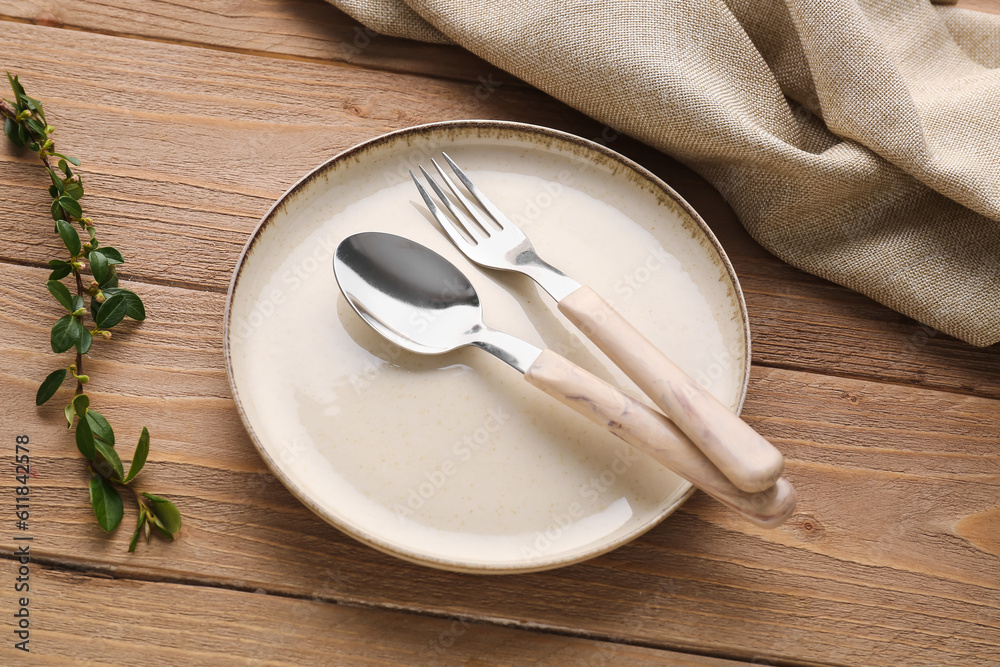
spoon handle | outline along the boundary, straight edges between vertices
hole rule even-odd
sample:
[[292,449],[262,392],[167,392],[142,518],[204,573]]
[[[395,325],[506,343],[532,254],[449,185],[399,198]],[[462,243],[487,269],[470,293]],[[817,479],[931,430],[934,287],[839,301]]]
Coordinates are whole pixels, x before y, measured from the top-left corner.
[[776,448],[690,377],[589,287],[584,286],[561,300],[558,305],[560,311],[593,341],[712,461],[740,489],[751,492],[760,491],[771,487],[783,472],[784,458]]
[[525,373],[526,381],[595,422],[637,449],[647,454],[699,488],[762,527],[775,527],[785,521],[794,511],[796,496],[794,488],[785,478],[779,478],[768,488],[755,492],[746,492],[736,487],[703,452],[668,419],[552,351],[544,350]]

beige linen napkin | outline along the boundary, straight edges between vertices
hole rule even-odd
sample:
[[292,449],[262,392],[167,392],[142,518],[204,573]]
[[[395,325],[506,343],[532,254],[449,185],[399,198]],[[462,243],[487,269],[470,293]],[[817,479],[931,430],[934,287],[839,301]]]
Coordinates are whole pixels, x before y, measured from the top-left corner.
[[378,32],[430,41],[452,41],[595,118],[672,155],[701,173],[725,196],[753,237],[771,252],[795,266],[861,292],[898,311],[980,347],[1000,341],[1000,17],[930,4],[925,0],[707,0],[692,2],[653,0],[405,0],[329,0]]

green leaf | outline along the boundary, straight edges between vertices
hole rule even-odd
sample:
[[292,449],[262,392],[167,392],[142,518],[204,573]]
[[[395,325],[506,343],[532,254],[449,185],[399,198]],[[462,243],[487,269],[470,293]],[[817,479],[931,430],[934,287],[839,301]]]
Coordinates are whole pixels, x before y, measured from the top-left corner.
[[123,264],[125,260],[120,252],[116,249],[112,247],[102,247],[97,251],[105,256],[109,264],[115,265],[116,264]]
[[73,313],[80,309],[84,307],[84,301],[83,297],[77,294],[72,294],[73,309]]
[[65,220],[59,219],[56,222],[56,229],[63,241],[66,247],[74,257],[80,253],[81,247],[81,243],[78,232],[75,227]]
[[5,117],[4,127],[4,131],[7,136],[16,146],[20,147],[24,145],[19,136],[18,125],[11,117]]
[[18,76],[13,76],[7,71],[7,77],[11,87],[15,95],[16,100],[18,104],[21,104],[21,99],[25,96],[25,92],[18,79]]
[[80,339],[81,332],[88,333],[86,329],[77,318],[70,315],[66,315],[61,318],[53,325],[51,333],[51,345],[54,352],[59,353],[67,351],[78,343]]
[[81,454],[90,460],[95,460],[96,452],[95,440],[89,422],[85,417],[81,415],[78,409],[76,411],[79,418],[75,434],[76,444]]
[[67,264],[52,271],[49,276],[49,280],[60,280],[68,275],[72,272],[72,268]]
[[131,318],[137,321],[143,321],[146,316],[144,305],[140,297],[133,292],[128,290],[122,289],[120,293],[126,295],[127,305],[126,315]]
[[47,289],[55,298],[55,299],[69,311],[73,312],[77,309],[74,308],[73,297],[65,285],[58,281],[54,280],[49,280],[46,284]]
[[135,550],[139,537],[147,518],[142,506],[140,504],[137,520],[136,528],[130,540],[128,551],[131,553]]
[[97,315],[99,311],[101,305],[96,299],[96,298],[91,297],[90,310],[92,318],[96,323],[97,319]]
[[58,163],[58,168],[64,173],[66,177],[72,177],[72,171],[69,167],[65,159],[60,159]]
[[173,503],[165,498],[144,492],[141,494],[151,501],[154,522],[154,526],[157,526],[169,533],[175,533],[179,531],[181,527],[181,516],[179,511]]
[[116,293],[107,299],[100,307],[95,322],[98,327],[106,329],[117,325],[126,315],[129,309],[128,298],[124,293]]
[[93,335],[81,323],[80,332],[76,345],[77,349],[80,354],[87,354],[91,348],[93,343]]
[[60,194],[60,192],[57,187],[53,185],[49,187],[49,192],[50,196],[54,199],[57,198]]
[[40,101],[25,94],[23,97],[23,101],[26,106],[33,111],[37,112],[39,116],[45,125],[44,112]]
[[78,182],[72,182],[66,185],[64,190],[66,194],[76,200],[81,199],[84,194],[84,190],[81,182],[77,181]]
[[101,289],[109,301],[114,296],[122,295],[126,304],[126,315],[137,321],[143,321],[146,316],[144,305],[140,297],[132,291],[123,288],[113,287]]
[[107,257],[97,250],[93,250],[87,255],[90,262],[92,274],[98,283],[104,283],[109,277],[109,265]]
[[54,199],[51,205],[51,213],[54,220],[59,220],[64,218],[64,213],[59,203],[58,199]]
[[74,397],[73,402],[74,410],[79,418],[84,418],[89,409],[89,397],[85,394],[80,394]]
[[25,124],[28,126],[30,130],[40,137],[44,137],[45,135],[44,129],[45,127],[41,120],[35,117],[32,117],[25,120]]
[[77,200],[67,195],[63,195],[57,200],[60,206],[68,213],[72,216],[78,218],[82,217],[82,208]]
[[95,440],[95,448],[113,469],[116,476],[115,479],[120,481],[124,476],[123,464],[114,448],[110,445],[100,440]]
[[153,516],[151,522],[147,524],[147,529],[150,524],[160,536],[169,541],[174,541],[174,536],[163,527],[162,524],[157,517]]
[[114,447],[115,442],[114,433],[112,428],[104,416],[95,410],[89,409],[87,412],[87,417],[93,432],[96,437]]
[[67,428],[72,427],[73,419],[75,415],[75,410],[72,402],[64,407],[64,414],[68,422]]
[[42,405],[50,399],[66,379],[67,371],[66,367],[52,372],[46,378],[41,384],[36,394],[36,406]]
[[58,189],[60,193],[65,189],[65,185],[60,177],[52,170],[47,168],[46,170],[48,174],[49,174],[54,186]]
[[98,474],[90,479],[90,498],[93,509],[99,523],[106,532],[110,532],[118,526],[124,514],[122,500],[116,489],[105,479]]
[[56,156],[62,158],[66,160],[75,166],[80,166],[81,162],[79,159],[58,153],[52,153]]
[[119,283],[119,278],[116,271],[111,267],[108,278],[103,282],[99,283],[102,291],[106,288],[117,288]]
[[54,270],[50,275],[49,280],[59,280],[72,272],[72,268],[70,264],[62,260],[50,260],[47,265]]
[[129,553],[133,553],[135,551],[137,544],[141,531],[141,523],[135,530],[130,540],[128,550]]
[[[150,523],[160,536],[170,541],[173,541],[175,531],[170,531],[168,527],[164,524],[164,520],[160,517],[156,515],[151,515],[150,519],[151,519]],[[179,520],[179,512],[176,513]]]
[[149,434],[147,428],[143,427],[140,438],[133,456],[127,476],[124,481],[126,484],[132,481],[141,470],[147,460],[149,449]]

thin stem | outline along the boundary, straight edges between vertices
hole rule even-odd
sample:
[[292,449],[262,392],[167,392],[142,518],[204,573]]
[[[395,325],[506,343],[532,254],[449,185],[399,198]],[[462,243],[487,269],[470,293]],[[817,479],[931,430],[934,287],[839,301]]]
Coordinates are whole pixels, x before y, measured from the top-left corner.
[[44,151],[39,151],[38,155],[41,160],[44,164],[50,171],[54,171],[49,160],[48,154]]
[[[88,251],[96,247],[96,236],[91,218],[82,216],[74,216],[59,200],[67,195],[67,189],[71,184],[74,188],[67,196],[79,201],[83,194],[79,176],[73,175],[66,162],[79,166],[79,160],[56,153],[54,144],[49,136],[54,130],[46,124],[40,131],[36,121],[32,119],[34,114],[44,124],[44,116],[40,111],[42,103],[26,96],[17,84],[16,77],[11,77],[17,100],[14,104],[0,97],[0,119],[11,119],[17,126],[17,132],[11,132],[10,138],[15,145],[22,146],[26,144],[38,157],[48,171],[53,182],[54,216],[58,222],[61,215],[67,222],[79,224],[89,237],[90,241],[81,242],[83,252],[71,253],[70,262],[77,293],[82,301],[90,294],[92,310],[98,297],[103,301],[99,284],[95,283],[85,289],[82,269],[85,259],[89,259]],[[117,497],[119,492],[115,488],[128,487],[134,496],[138,507],[140,520],[138,530],[145,526],[148,538],[150,527],[154,528],[168,539],[173,539],[173,534],[167,531],[152,510],[153,506],[164,502],[170,511],[169,522],[179,525],[180,517],[176,507],[166,499],[147,501],[138,490],[124,481],[128,476],[123,470],[118,480],[118,469],[121,465],[117,457],[109,454],[116,464],[106,460],[89,461],[87,467],[95,477],[108,483]],[[77,380],[74,398],[84,394],[85,375],[81,342],[76,341],[75,363],[67,367]],[[71,314],[83,328],[85,335],[94,336],[95,331],[104,337],[110,337],[110,331],[99,331],[96,321],[92,332],[83,324],[88,310],[82,307],[79,315]],[[113,520],[116,527],[123,517],[100,512],[99,506],[95,504],[94,509],[102,526]],[[139,441],[143,447],[142,460],[135,472],[139,472],[148,454],[148,433],[144,427]],[[59,169],[53,168],[52,158],[60,158]],[[129,468],[130,473],[137,461],[134,455]],[[68,241],[67,248],[76,244]],[[77,437],[81,436],[78,423]],[[141,304],[134,294],[128,293],[133,297]],[[111,436],[110,426],[105,423]],[[87,420],[86,414],[79,418]],[[64,179],[60,172],[67,174]],[[105,442],[102,437],[102,449]],[[69,208],[77,209],[78,205]],[[95,439],[93,446],[98,445]],[[136,454],[140,453],[137,446]]]
[[[75,277],[78,293],[78,294],[82,299],[85,293],[81,276],[79,270],[74,267],[73,272]],[[76,357],[77,375],[83,375],[82,356],[83,356],[78,346],[77,348]],[[83,393],[83,385],[82,381],[78,380],[75,394],[78,395]]]
[[[0,99],[0,114],[16,120],[17,116],[17,109],[5,100]],[[38,150],[38,156],[44,165],[50,172],[54,172],[46,149]],[[78,295],[82,298],[85,294],[82,279],[79,270],[74,268],[73,271],[77,285]],[[77,375],[83,375],[82,355],[77,348],[76,359]],[[75,395],[83,393],[83,382],[78,379]]]

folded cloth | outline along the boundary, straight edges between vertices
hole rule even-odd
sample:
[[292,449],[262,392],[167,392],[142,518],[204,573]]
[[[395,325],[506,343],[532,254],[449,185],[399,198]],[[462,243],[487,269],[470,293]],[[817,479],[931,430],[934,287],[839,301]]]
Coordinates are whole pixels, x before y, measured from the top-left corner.
[[329,0],[376,31],[430,41],[453,42],[604,123],[676,157],[698,171],[724,195],[753,237],[772,253],[795,266],[861,292],[913,318],[978,346],[1000,340],[1000,17],[951,7],[934,7],[925,0],[717,0],[670,2],[662,0],[405,0]]

